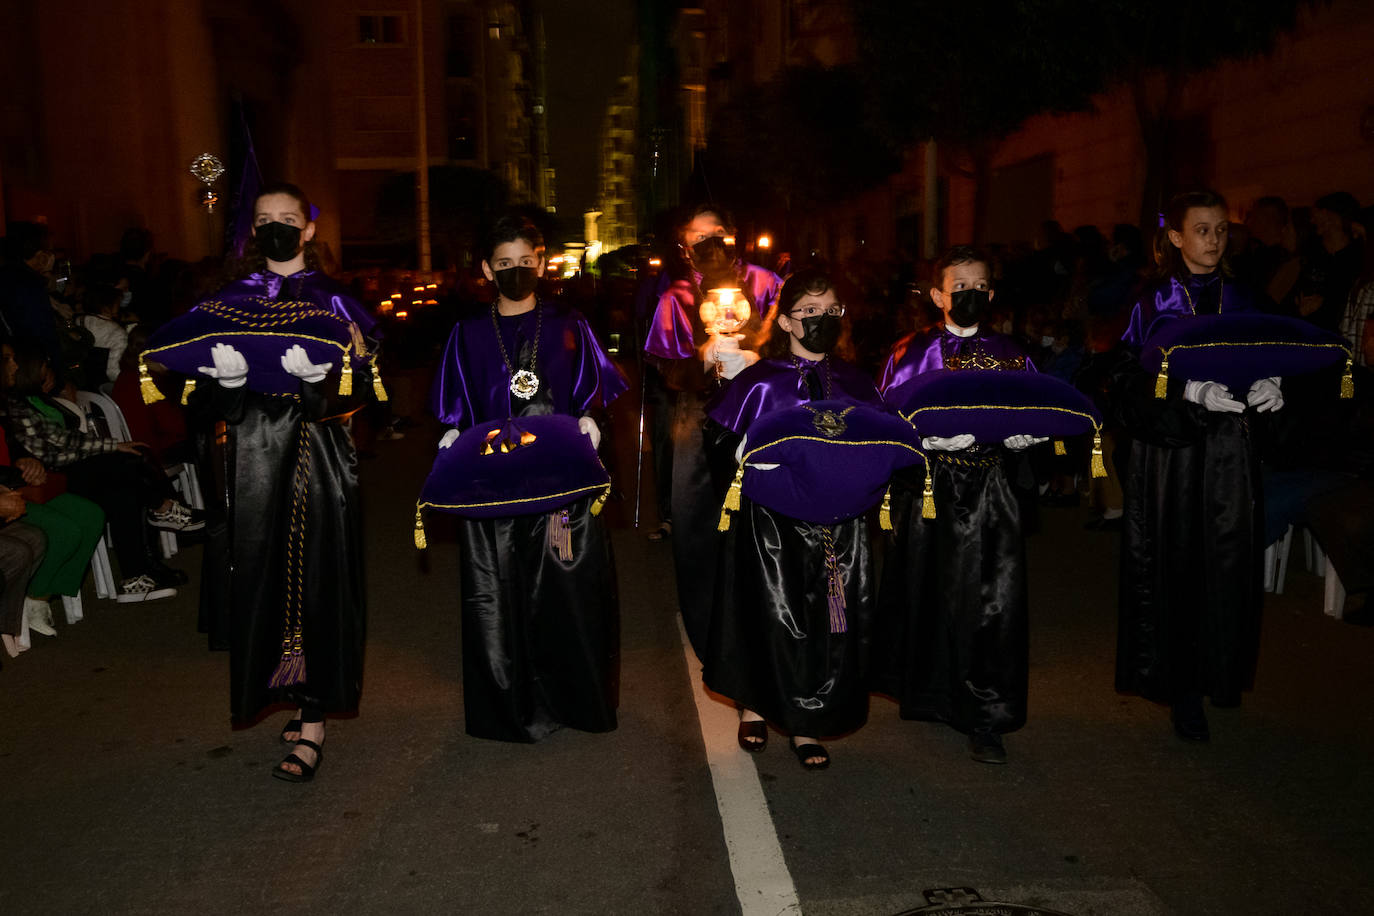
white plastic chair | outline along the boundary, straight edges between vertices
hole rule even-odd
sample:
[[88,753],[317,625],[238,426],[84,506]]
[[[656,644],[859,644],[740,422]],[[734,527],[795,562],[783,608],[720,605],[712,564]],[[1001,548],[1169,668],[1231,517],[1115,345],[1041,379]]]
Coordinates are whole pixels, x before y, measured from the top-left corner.
[[1263,560],[1264,581],[1264,591],[1283,594],[1294,526],[1289,525],[1281,537],[1266,547]]

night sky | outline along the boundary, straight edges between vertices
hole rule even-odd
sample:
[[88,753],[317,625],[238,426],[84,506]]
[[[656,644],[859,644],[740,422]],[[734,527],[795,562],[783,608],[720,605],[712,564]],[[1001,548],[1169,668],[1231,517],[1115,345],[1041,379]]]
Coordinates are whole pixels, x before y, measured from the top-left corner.
[[593,0],[589,2],[570,2],[566,0],[536,0],[543,15],[546,36],[549,144],[551,162],[556,171],[557,207],[566,231],[580,238],[582,212],[595,204],[598,175],[597,143],[606,106],[618,78],[627,71],[634,34],[634,0]]

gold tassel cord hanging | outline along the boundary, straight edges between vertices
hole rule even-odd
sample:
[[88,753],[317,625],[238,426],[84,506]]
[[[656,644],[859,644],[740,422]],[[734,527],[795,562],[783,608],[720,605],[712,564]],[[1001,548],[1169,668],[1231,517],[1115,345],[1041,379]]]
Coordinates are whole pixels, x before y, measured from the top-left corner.
[[893,526],[891,518],[891,489],[890,484],[885,491],[879,513],[879,525],[881,530],[889,531],[893,530]]
[[1161,363],[1160,368],[1155,381],[1155,387],[1154,394],[1155,398],[1162,399],[1167,396],[1168,376],[1168,355],[1166,353]]
[[427,548],[427,540],[423,520],[421,507],[417,505],[414,530],[414,542],[417,549],[423,550]]
[[1058,456],[1063,456],[1067,455],[1067,450],[1064,441],[1061,439],[1054,439],[1054,453]]
[[601,492],[591,505],[590,512],[593,517],[598,516],[603,509],[610,495],[611,487],[607,485]]
[[1341,380],[1340,399],[1351,399],[1354,395],[1353,368],[1353,358],[1348,357],[1346,361],[1344,372]]
[[140,356],[138,366],[141,396],[145,404],[151,404],[164,399],[162,394],[153,382],[147,366],[142,357]]
[[566,563],[573,561],[573,553],[571,539],[571,529],[568,509],[564,508],[551,513],[548,517],[546,524],[548,544],[559,560]]
[[741,495],[744,466],[742,461],[734,478],[728,488],[724,501],[718,525],[718,531],[724,532],[730,529],[730,511],[739,511],[741,504]]
[[936,516],[936,510],[933,487],[933,479],[929,460],[926,466],[926,473],[923,492],[921,517],[924,519],[934,519]]
[[373,392],[377,401],[382,402],[387,402],[389,397],[387,392],[383,384],[379,366],[375,358],[372,364],[372,372]]
[[1103,453],[1101,430],[1097,428],[1094,432],[1091,463],[1091,476],[1094,478],[1104,478],[1107,476]]
[[350,355],[347,352],[342,355],[342,367],[338,392],[340,396],[348,396],[352,394],[353,385],[352,383],[353,369]]
[[192,394],[196,387],[196,379],[187,379],[184,385],[180,401],[183,406],[187,405]]

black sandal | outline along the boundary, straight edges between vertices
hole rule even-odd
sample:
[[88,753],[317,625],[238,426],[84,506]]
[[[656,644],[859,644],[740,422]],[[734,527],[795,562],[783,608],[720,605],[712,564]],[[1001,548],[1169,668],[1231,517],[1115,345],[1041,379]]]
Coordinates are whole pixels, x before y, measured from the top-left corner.
[[287,732],[294,732],[298,734],[302,731],[302,720],[298,717],[289,720],[282,728],[280,739],[283,744],[292,745],[298,743],[300,739],[289,739],[285,736]]
[[738,744],[743,750],[753,753],[758,753],[764,751],[767,745],[768,737],[768,727],[766,721],[762,720],[747,721],[741,720],[738,727],[737,738]]
[[[830,763],[830,758],[826,749],[821,744],[809,743],[797,746],[795,739],[789,739],[789,745],[805,770],[822,770],[828,767]],[[818,762],[814,762],[809,758],[823,758]]]
[[[307,739],[301,738],[295,743],[299,746],[304,746],[315,751],[317,755],[314,765],[308,764],[294,753],[290,754],[276,766],[272,772],[274,777],[287,781],[297,783],[303,783],[311,781],[322,764],[323,752],[321,745]],[[294,773],[283,768],[287,763],[294,763],[301,769],[301,773]]]

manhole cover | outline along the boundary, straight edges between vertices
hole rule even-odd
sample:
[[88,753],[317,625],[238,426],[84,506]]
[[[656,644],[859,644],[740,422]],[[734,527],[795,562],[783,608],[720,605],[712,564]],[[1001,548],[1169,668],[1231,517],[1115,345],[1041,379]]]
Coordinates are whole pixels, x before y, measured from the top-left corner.
[[960,887],[927,890],[923,892],[927,902],[926,906],[904,911],[895,916],[943,916],[956,913],[960,916],[1071,916],[1063,912],[1042,907],[992,901],[986,901],[974,888]]

